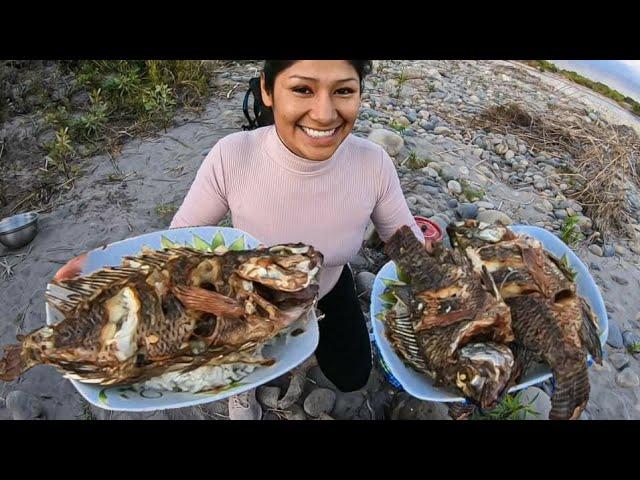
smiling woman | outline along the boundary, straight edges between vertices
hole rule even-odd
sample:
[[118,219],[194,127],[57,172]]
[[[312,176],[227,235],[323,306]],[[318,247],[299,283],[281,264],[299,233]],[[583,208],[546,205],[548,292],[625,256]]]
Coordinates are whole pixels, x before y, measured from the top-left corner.
[[[320,339],[315,355],[320,369],[342,392],[362,389],[368,381],[372,366],[369,335],[356,293],[351,268],[346,264],[359,252],[368,223],[372,221],[381,239],[385,241],[404,225],[409,225],[419,241],[424,242],[424,236],[407,206],[393,161],[379,145],[351,134],[359,110],[364,77],[371,69],[371,62],[363,60],[308,60],[270,61],[265,62],[261,78],[261,95],[266,106],[272,109],[275,124],[253,130],[234,133],[223,138],[213,147],[203,162],[190,189],[171,224],[171,228],[218,224],[230,211],[233,226],[249,233],[266,245],[301,242],[313,246],[325,256],[319,278],[318,306],[325,318],[319,323]],[[230,419],[259,419],[261,408],[253,392],[230,398]]]
[[276,129],[281,140],[293,153],[310,160],[327,160],[351,132],[358,114],[363,78],[371,68],[367,61],[352,61],[336,60],[331,61],[267,61],[261,79],[262,97],[265,105],[273,110]]

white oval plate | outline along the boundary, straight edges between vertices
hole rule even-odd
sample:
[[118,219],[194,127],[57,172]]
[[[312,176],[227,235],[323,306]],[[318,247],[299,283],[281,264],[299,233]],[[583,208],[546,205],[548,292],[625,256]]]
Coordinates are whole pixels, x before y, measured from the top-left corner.
[[[205,392],[199,393],[175,392],[135,388],[126,386],[105,388],[98,385],[80,382],[71,378],[70,381],[82,396],[93,405],[108,410],[133,411],[148,411],[187,407],[221,400],[264,384],[284,374],[297,366],[313,354],[318,344],[319,332],[315,313],[312,308],[306,321],[300,321],[292,327],[291,332],[301,328],[304,332],[295,336],[290,334],[278,337],[273,343],[264,347],[262,356],[275,359],[276,363],[271,366],[258,366],[251,374],[215,393]],[[86,275],[106,266],[118,266],[124,256],[134,255],[140,252],[143,246],[158,249],[162,248],[162,237],[179,244],[193,245],[196,236],[211,245],[218,236],[216,246],[221,240],[228,248],[236,242],[236,247],[255,248],[261,243],[249,234],[238,229],[223,227],[188,227],[150,233],[120,241],[91,251],[84,266],[82,274]],[[46,321],[49,326],[63,319],[59,312],[46,304]],[[49,283],[46,291],[62,293],[60,288]]]
[[[426,375],[421,374],[407,366],[403,362],[393,349],[384,332],[384,323],[376,317],[383,311],[383,303],[380,298],[386,288],[383,279],[398,280],[395,263],[391,261],[382,267],[376,276],[372,290],[370,310],[374,334],[374,338],[383,358],[393,375],[410,395],[423,400],[442,402],[465,402],[467,401],[452,389],[433,387],[434,381]],[[527,234],[539,240],[547,251],[559,258],[566,254],[568,258],[569,265],[577,272],[576,281],[578,293],[590,304],[598,319],[601,343],[604,347],[608,334],[608,319],[603,299],[597,286],[587,268],[572,250],[554,234],[536,226],[516,225],[508,227],[516,233]],[[548,367],[542,365],[538,368],[532,369],[520,383],[512,387],[508,392],[514,392],[542,382],[553,377]],[[589,355],[589,366],[594,362]]]

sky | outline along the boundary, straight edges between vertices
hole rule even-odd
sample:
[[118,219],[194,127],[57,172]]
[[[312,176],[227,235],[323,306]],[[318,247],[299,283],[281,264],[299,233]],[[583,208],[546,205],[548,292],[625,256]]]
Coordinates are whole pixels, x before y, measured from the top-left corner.
[[640,60],[549,60],[562,69],[574,71],[592,80],[601,82],[625,95],[630,97],[639,102],[640,102]]

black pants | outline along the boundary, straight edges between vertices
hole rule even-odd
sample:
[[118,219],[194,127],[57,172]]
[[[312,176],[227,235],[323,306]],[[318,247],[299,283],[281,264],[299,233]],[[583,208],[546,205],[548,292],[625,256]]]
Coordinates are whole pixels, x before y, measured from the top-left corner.
[[371,347],[365,319],[360,306],[355,289],[352,272],[349,267],[345,266],[337,283],[332,290],[318,302],[318,307],[325,316],[319,323],[319,344],[315,353],[320,368],[324,375],[336,385],[341,392],[348,392],[358,390],[365,386],[368,380],[372,367]]

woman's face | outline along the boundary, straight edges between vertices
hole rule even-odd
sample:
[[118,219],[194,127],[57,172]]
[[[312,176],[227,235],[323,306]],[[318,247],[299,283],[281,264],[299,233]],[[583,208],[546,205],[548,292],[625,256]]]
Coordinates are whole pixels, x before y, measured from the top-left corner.
[[332,156],[338,147],[353,129],[360,104],[360,82],[356,69],[347,60],[306,60],[298,61],[278,74],[275,79],[273,92],[269,93],[265,90],[264,76],[261,80],[263,103],[273,110],[275,125],[280,138],[289,149],[298,156],[312,160],[325,160]]

